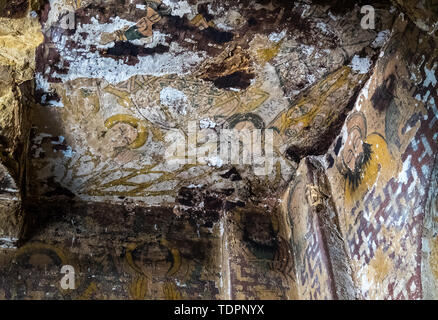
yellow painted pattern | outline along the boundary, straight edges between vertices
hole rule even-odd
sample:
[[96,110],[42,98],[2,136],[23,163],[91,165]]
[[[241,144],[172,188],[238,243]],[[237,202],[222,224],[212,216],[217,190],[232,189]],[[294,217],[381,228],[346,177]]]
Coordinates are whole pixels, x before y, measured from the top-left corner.
[[169,242],[165,239],[163,237],[160,241],[160,243],[166,247],[168,249],[172,256],[172,264],[170,268],[167,273],[168,276],[172,276],[176,274],[179,270],[181,267],[182,261],[181,256],[179,250],[174,248],[170,246]]
[[176,286],[173,282],[166,282],[163,286],[163,290],[164,296],[166,300],[181,300],[181,294]]
[[108,93],[112,94],[118,98],[117,100],[118,104],[119,104],[124,107],[127,108],[134,106],[134,105],[130,97],[130,92],[125,92],[127,91],[120,90],[115,87],[110,85],[110,86],[105,87],[103,90]]
[[384,171],[388,169],[391,164],[391,156],[388,150],[387,144],[383,137],[378,134],[370,134],[367,138],[365,142],[371,145],[372,154],[368,165],[363,172],[363,177],[358,187],[353,192],[346,181],[345,190],[345,205],[348,213],[356,201],[360,201],[372,188],[378,176],[380,171]]
[[105,121],[105,127],[110,129],[119,123],[123,123],[127,124],[131,126],[137,130],[137,137],[128,147],[132,149],[137,149],[141,147],[146,143],[148,136],[147,128],[140,120],[130,115],[122,114],[112,116]]
[[276,57],[280,50],[283,40],[281,40],[270,48],[262,49],[257,50],[257,57],[264,62],[268,62],[274,58],[275,57]]
[[149,280],[147,277],[143,275],[139,275],[138,277],[135,277],[131,285],[130,289],[130,293],[133,299],[136,300],[144,300],[147,296],[148,291],[149,287]]
[[[276,127],[280,130],[281,134],[285,134],[286,130],[293,126],[300,124],[302,128],[304,128],[312,124],[315,118],[319,113],[323,105],[332,94],[336,92],[342,87],[346,85],[351,89],[356,83],[356,81],[349,81],[348,78],[351,72],[351,67],[345,66],[331,74],[325,79],[312,88],[308,94],[304,96],[288,110],[280,114],[273,122],[272,126]],[[310,106],[310,110],[302,112],[299,110],[306,106]],[[297,117],[296,114],[300,114]]]
[[251,112],[255,110],[260,106],[270,97],[269,93],[261,89],[260,86],[253,86],[242,92],[226,92],[225,97],[217,101],[213,107],[209,110],[209,114],[217,115],[230,116],[233,114],[242,113],[247,113]]
[[35,242],[31,243],[29,243],[19,249],[16,254],[18,256],[23,254],[27,254],[31,255],[35,252],[39,250],[48,250],[54,252],[60,259],[63,265],[67,265],[68,260],[66,255],[63,250],[60,249],[54,246],[47,244]]

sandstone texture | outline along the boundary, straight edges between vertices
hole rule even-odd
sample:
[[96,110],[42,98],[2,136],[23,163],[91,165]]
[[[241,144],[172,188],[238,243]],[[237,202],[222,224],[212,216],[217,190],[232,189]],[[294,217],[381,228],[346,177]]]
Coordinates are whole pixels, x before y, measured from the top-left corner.
[[[43,41],[43,37],[38,19],[22,17],[21,13],[15,18],[14,12],[17,8],[9,3],[1,2],[0,29],[0,145],[1,154],[0,158],[1,184],[0,191],[2,200],[0,206],[0,247],[11,247],[15,246],[23,231],[24,219],[23,197],[25,197],[26,169],[28,162],[27,152],[29,145],[29,137],[31,124],[30,117],[30,109],[33,102],[32,93],[32,79],[34,79],[35,63],[35,50]],[[28,2],[23,8],[25,15],[31,8]]]

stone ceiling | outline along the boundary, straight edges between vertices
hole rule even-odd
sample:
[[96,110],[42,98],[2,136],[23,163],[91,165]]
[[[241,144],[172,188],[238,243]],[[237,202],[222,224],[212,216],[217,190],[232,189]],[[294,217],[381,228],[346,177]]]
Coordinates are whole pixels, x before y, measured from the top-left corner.
[[[437,116],[437,1],[325,1],[109,0],[15,0],[0,2],[0,248],[4,249],[0,257],[0,299],[70,299],[83,298],[164,299],[419,299],[436,297],[436,250]],[[67,292],[59,287],[59,269],[68,263],[78,269],[80,288]],[[11,279],[27,269],[39,274],[25,283]],[[364,28],[364,8],[374,9],[374,27]],[[238,136],[236,146],[227,143]]]

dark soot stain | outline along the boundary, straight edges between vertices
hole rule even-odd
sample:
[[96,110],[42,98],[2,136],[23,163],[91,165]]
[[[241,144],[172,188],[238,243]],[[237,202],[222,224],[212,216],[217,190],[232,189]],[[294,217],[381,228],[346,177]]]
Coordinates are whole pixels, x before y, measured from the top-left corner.
[[240,71],[238,71],[226,76],[220,77],[213,81],[214,84],[217,88],[222,89],[228,89],[232,88],[245,89],[249,87],[251,83],[251,79],[255,78],[254,77],[254,74],[247,73]]

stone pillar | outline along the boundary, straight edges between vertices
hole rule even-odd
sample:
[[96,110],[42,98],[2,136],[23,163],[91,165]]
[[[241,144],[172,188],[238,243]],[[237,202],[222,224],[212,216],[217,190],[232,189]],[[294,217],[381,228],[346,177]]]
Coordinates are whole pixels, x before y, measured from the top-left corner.
[[25,195],[26,167],[26,156],[27,152],[30,127],[29,114],[29,107],[22,95],[22,88],[29,85],[29,83],[18,86],[12,80],[3,78],[0,81],[0,90],[1,94],[0,99],[0,248],[11,248],[15,247],[22,232],[24,220],[23,205],[23,199]]
[[23,205],[23,200],[25,196],[26,182],[26,164],[30,125],[29,115],[30,111],[30,105],[27,92],[32,89],[31,82],[34,76],[35,62],[35,49],[42,42],[43,38],[38,20],[26,13],[31,9],[28,3],[25,8],[26,12],[20,14],[18,18],[12,14],[0,16],[0,248],[15,248],[23,231],[24,220]]
[[352,276],[352,271],[349,265],[349,260],[340,230],[337,211],[333,199],[331,187],[321,163],[313,157],[307,157],[300,162],[296,178],[287,191],[283,200],[284,210],[290,222],[291,230],[291,241],[295,259],[298,295],[298,299],[309,300],[331,300],[335,299],[348,300],[356,298],[355,289]]

